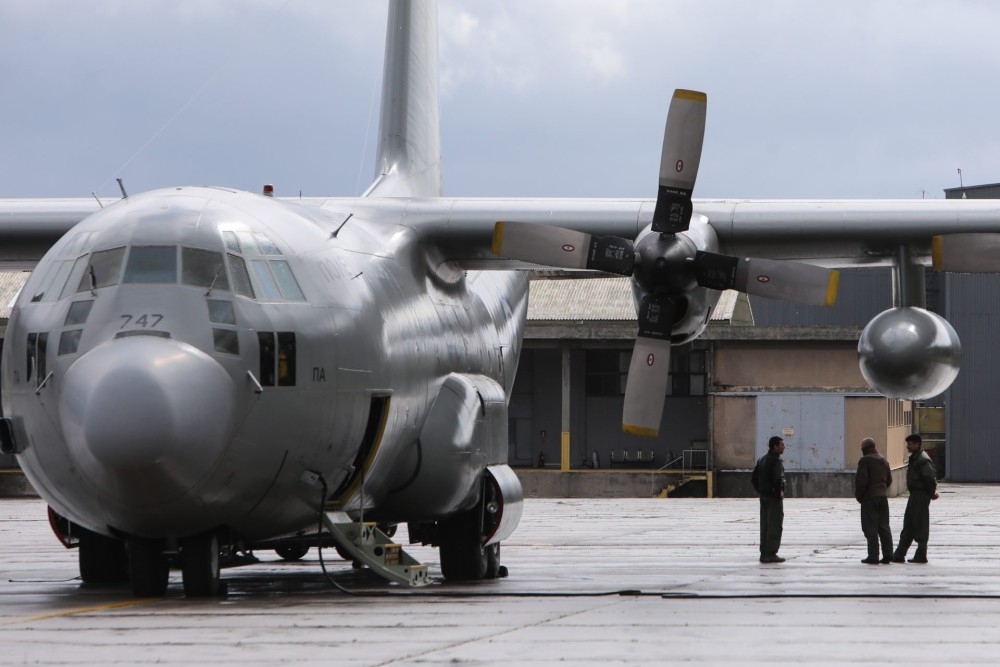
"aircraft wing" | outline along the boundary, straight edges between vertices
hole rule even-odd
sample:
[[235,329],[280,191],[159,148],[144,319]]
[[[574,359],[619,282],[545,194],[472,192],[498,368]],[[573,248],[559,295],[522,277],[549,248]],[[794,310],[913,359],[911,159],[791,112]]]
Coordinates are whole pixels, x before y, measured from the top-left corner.
[[[721,254],[783,260],[796,260],[827,267],[891,265],[894,251],[904,244],[919,262],[930,263],[932,238],[941,234],[1000,233],[1000,200],[921,200],[694,200],[694,213],[703,216],[717,237]],[[314,199],[301,201],[326,210],[348,212],[372,220],[386,219],[413,228],[425,244],[435,247],[442,259],[468,269],[504,268],[529,265],[495,257],[490,249],[496,222],[509,221],[554,226],[601,236],[633,239],[652,222],[655,200],[634,199],[558,199],[460,198],[388,200],[374,199]]]
[[100,204],[94,199],[75,198],[71,199],[0,199],[0,266],[7,269],[32,269],[49,248],[82,219],[100,209]]
[[[940,234],[1000,233],[1000,200],[694,200],[694,212],[704,217],[718,239],[720,252],[730,255],[801,261],[828,267],[889,265],[896,248],[905,244],[920,262],[930,263],[932,238]],[[524,263],[495,257],[491,249],[496,222],[507,221],[564,227],[589,234],[633,239],[652,222],[655,199],[542,198],[297,198],[294,202],[331,213],[331,226],[340,226],[346,213],[372,220],[412,227],[425,244],[434,248],[442,260],[467,269],[495,269],[530,266]],[[31,268],[55,242],[81,220],[101,208],[96,200],[85,198],[46,199],[0,199],[0,264],[5,268]]]

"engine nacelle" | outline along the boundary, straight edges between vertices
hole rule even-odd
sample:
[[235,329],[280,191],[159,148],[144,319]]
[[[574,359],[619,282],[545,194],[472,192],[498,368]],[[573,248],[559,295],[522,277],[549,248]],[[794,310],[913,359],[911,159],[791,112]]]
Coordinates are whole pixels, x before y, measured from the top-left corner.
[[942,317],[925,309],[914,307],[898,307],[884,311],[871,320],[863,331],[858,344],[859,363],[862,374],[871,387],[887,397],[899,399],[926,399],[940,394],[949,387],[959,372],[962,354],[959,338],[952,326]]

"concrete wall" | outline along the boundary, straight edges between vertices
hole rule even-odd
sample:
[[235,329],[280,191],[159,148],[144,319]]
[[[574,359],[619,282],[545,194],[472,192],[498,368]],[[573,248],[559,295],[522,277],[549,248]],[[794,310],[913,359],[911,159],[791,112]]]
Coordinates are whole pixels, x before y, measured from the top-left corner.
[[752,396],[712,396],[712,442],[714,467],[718,470],[737,469],[752,469],[755,459],[756,398]]
[[663,489],[678,483],[678,476],[674,474],[655,472],[621,471],[575,471],[565,472],[531,469],[515,469],[524,490],[525,497],[586,497],[601,498],[624,497],[652,497],[658,495]]
[[[806,472],[786,473],[786,498],[821,497],[854,497],[855,474],[852,470],[839,473],[812,473]],[[715,496],[720,497],[757,497],[750,483],[750,471],[718,471],[715,475]],[[906,491],[905,480],[906,468],[893,469],[893,482],[889,490],[890,498],[899,495]]]
[[755,342],[727,341],[724,345],[718,342],[715,347],[713,383],[716,391],[737,391],[797,389],[827,389],[834,388],[857,391],[867,391],[868,387],[861,374],[857,361],[856,343],[852,341],[816,342]]

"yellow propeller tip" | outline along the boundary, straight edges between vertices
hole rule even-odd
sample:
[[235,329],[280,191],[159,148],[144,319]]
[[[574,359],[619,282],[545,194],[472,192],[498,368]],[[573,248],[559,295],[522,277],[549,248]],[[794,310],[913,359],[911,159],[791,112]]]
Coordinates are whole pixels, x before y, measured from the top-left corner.
[[678,98],[683,99],[702,102],[707,102],[707,94],[703,92],[685,89],[676,89],[674,93],[674,98]]
[[826,306],[831,306],[835,304],[839,288],[839,271],[833,270],[830,274],[825,303]]
[[644,437],[655,437],[659,434],[657,429],[626,424],[622,424],[622,431],[627,434]]
[[495,226],[491,247],[492,255],[500,258],[503,244],[503,239],[504,221],[498,221]]
[[943,270],[943,236],[939,235],[935,235],[932,239],[932,264],[934,269],[939,272]]

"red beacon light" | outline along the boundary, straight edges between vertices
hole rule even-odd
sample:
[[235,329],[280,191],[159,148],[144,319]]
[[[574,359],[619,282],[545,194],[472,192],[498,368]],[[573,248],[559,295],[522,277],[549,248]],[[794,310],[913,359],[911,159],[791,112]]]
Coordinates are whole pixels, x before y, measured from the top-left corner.
[[274,186],[271,184],[265,184],[263,187],[262,193],[264,196],[273,197],[274,195]]

